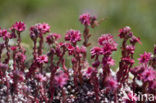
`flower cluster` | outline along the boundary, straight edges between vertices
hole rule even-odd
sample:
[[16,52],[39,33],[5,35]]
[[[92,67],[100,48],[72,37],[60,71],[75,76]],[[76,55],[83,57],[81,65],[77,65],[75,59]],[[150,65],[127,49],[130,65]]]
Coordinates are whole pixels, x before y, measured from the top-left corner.
[[151,58],[151,53],[144,52],[144,54],[141,54],[139,59],[138,57],[139,63],[145,63],[149,62],[149,61]]
[[103,66],[102,65],[103,71],[103,77],[104,75],[103,80],[104,80],[103,83],[105,83],[106,79],[106,77],[110,75],[110,66],[114,65],[114,61],[115,62],[112,58],[111,55],[113,51],[117,50],[117,44],[114,40],[112,35],[110,34],[103,34],[100,38],[99,36],[98,42],[101,47],[95,47],[91,49],[92,59],[95,58],[95,62],[93,62],[92,66],[96,67],[97,69],[100,64],[99,57],[101,55],[103,55],[102,61],[101,62]]
[[67,41],[69,41],[74,44],[75,44],[79,41],[81,40],[81,34],[79,30],[72,30],[72,29],[68,31],[67,32],[65,36],[65,40]]
[[83,45],[86,46],[86,47],[91,45],[92,44],[88,43],[88,41],[91,36],[91,34],[89,32],[89,28],[87,27],[91,26],[93,28],[99,24],[99,22],[97,21],[95,16],[91,16],[91,15],[87,13],[84,13],[80,15],[79,20],[81,23],[82,24],[85,26],[83,33],[84,40]]
[[48,61],[48,57],[46,55],[42,55],[42,56],[37,57],[36,62],[37,60],[37,63],[41,64],[49,62]]
[[24,23],[25,22],[23,22],[19,21],[21,22],[16,22],[11,28],[12,31],[13,29],[19,32],[20,32],[24,31],[26,27]]
[[60,38],[61,38],[61,35],[60,34],[52,33],[53,34],[49,34],[46,38],[46,41],[49,45],[52,44]]
[[141,43],[140,40],[140,38],[139,38],[135,36],[134,36],[133,32],[132,32],[130,27],[127,26],[119,30],[119,34],[118,36],[122,39],[123,39],[121,50],[122,50],[122,57],[119,65],[119,69],[117,73],[117,80],[123,84],[129,77],[129,72],[135,62],[133,57],[135,49],[136,42],[137,43]]
[[[109,34],[102,34],[97,41],[99,46],[93,46],[90,50],[90,55],[89,55],[88,48],[86,48],[92,44],[88,42],[90,35],[90,27],[93,28],[99,24],[95,17],[87,13],[85,13],[80,16],[79,20],[84,26],[83,36],[80,31],[71,29],[65,34],[64,40],[60,42],[61,34],[55,33],[50,33],[50,26],[46,23],[41,23],[34,25],[30,27],[30,37],[33,42],[32,56],[32,60],[30,60],[31,55],[26,55],[26,51],[22,44],[21,34],[25,31],[26,25],[21,21],[17,22],[10,27],[10,29],[4,29],[0,28],[0,37],[2,40],[0,43],[0,103],[60,103],[137,103],[138,99],[132,92],[136,93],[140,92],[146,94],[152,94],[156,97],[156,52],[156,44],[154,47],[153,53],[145,52],[140,55],[139,61],[139,65],[134,66],[135,60],[134,55],[136,47],[136,43],[140,43],[140,38],[135,36],[132,31],[130,27],[127,26],[119,30],[119,36],[123,41],[121,47],[121,58],[117,72],[115,72],[110,68],[116,64],[117,64],[113,58],[112,53],[117,51],[117,44],[115,40],[113,35]],[[151,103],[150,101],[146,101],[146,98],[143,98],[142,103]],[[12,39],[15,43],[11,44],[8,42]],[[45,52],[44,46],[47,42],[47,48]],[[91,60],[87,59],[91,55]],[[129,74],[133,75],[130,79]],[[45,34],[48,34],[45,39]],[[123,97],[127,95],[127,98]],[[66,65],[67,63],[71,65]]]
[[91,23],[91,18],[90,14],[86,13],[83,14],[79,16],[81,17],[79,19],[82,24],[86,25],[90,25]]
[[57,85],[58,85],[62,88],[67,82],[68,78],[68,75],[64,73],[62,72],[64,71],[59,71],[58,75],[55,76],[55,80]]
[[103,50],[102,50],[104,55],[107,54],[111,54],[111,52],[116,50],[117,48],[117,44],[114,40],[112,35],[110,34],[103,34],[98,40],[99,45],[101,45]]

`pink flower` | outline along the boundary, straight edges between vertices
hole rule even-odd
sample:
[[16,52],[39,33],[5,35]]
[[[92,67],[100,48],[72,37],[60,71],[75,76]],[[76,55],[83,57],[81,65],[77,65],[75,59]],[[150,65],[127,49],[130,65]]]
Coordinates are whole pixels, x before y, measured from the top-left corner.
[[44,23],[43,24],[39,23],[41,24],[37,24],[35,25],[30,27],[30,35],[33,40],[37,38],[37,37],[43,35],[41,34],[45,34],[49,32],[50,32],[50,26],[48,24]]
[[137,43],[142,44],[139,37],[137,37],[133,35],[131,39],[130,38],[130,43],[134,45],[135,44]]
[[77,61],[73,56],[72,60],[72,64],[76,63]]
[[66,47],[70,56],[71,55],[74,53],[75,47],[73,47],[69,42],[68,44],[67,42]]
[[47,78],[40,73],[38,74],[36,74],[35,77],[38,81],[42,82],[47,80]]
[[53,36],[55,40],[57,40],[61,38],[61,35],[60,34],[52,33],[51,35]]
[[16,51],[17,50],[17,46],[12,46],[10,47],[12,51]]
[[75,44],[77,42],[81,40],[81,35],[80,31],[71,29],[71,30],[68,31],[65,36],[65,40],[68,41],[69,41]]
[[1,29],[0,36],[1,38],[2,36],[4,40],[10,38],[11,37],[9,32],[5,29],[3,29],[2,31]]
[[83,45],[80,49],[81,54],[82,53],[86,53],[86,47],[84,46]]
[[10,29],[11,31],[10,38],[16,38],[16,31],[12,26]]
[[66,86],[66,84],[68,80],[68,75],[62,71],[59,71],[58,75],[55,76],[55,78],[56,84],[62,88],[65,84]]
[[132,30],[131,29],[129,26],[128,26],[125,27],[119,30],[120,33],[127,33]]
[[134,68],[131,68],[130,70],[133,75],[137,75],[143,73],[145,69],[146,69],[144,65],[140,65]]
[[19,52],[18,52],[15,57],[16,61],[19,62],[23,63],[26,59],[26,57],[23,53]]
[[103,34],[100,38],[99,36],[98,43],[99,41],[99,45],[103,46],[103,50],[104,54],[108,52],[113,51],[117,49],[117,44],[114,40],[112,35],[110,34]]
[[58,47],[64,47],[70,43],[59,42],[58,45]]
[[53,42],[57,40],[62,37],[61,36],[60,34],[59,34],[53,33],[51,34],[46,37],[46,41],[49,45],[53,43],[55,43]]
[[112,66],[113,65],[115,64],[114,58],[113,60],[112,57],[104,57],[102,60],[102,64],[105,65],[107,64]]
[[38,26],[36,25],[32,26],[30,28],[30,36],[32,40],[35,40],[39,35],[39,33]]
[[151,81],[155,80],[156,76],[156,72],[152,67],[148,67],[148,69],[147,67],[141,75],[141,79],[144,81]]
[[23,72],[17,70],[13,72],[14,79],[18,81],[24,81],[25,77],[23,73]]
[[20,32],[24,31],[26,27],[24,23],[25,22],[18,21],[20,22],[16,22],[12,27],[12,29],[14,29]]
[[128,26],[125,27],[119,30],[120,34],[118,36],[121,38],[126,38],[127,36],[130,37],[132,36],[131,32],[128,36],[128,34],[131,30],[132,29]]
[[41,24],[37,24],[38,30],[39,30],[41,34],[46,34],[44,33],[50,32],[50,27],[47,23],[43,23]]
[[96,56],[97,54],[97,56],[102,54],[102,49],[99,47],[93,47],[90,52],[91,52],[92,57],[93,59],[95,55]]
[[112,66],[115,65],[115,61],[116,60],[112,59],[112,57],[110,57],[107,59],[107,63]]
[[107,86],[111,89],[117,89],[118,85],[118,82],[112,77],[108,77],[107,80]]
[[100,65],[100,62],[101,61],[97,60],[93,62],[92,65],[92,66],[96,68]]
[[76,45],[75,50],[77,54],[81,53],[81,49],[78,45],[77,47]]
[[132,64],[136,63],[135,62],[135,61],[129,57],[126,57],[121,59],[127,63]]
[[55,48],[55,52],[58,57],[61,56],[62,52],[60,46],[58,46]]
[[127,45],[126,47],[126,51],[131,54],[134,54],[135,47],[131,45]]
[[91,76],[93,72],[97,72],[97,70],[95,68],[89,67],[88,68],[86,71],[85,75],[88,77],[90,77]]
[[138,57],[139,63],[147,63],[151,58],[151,53],[144,52],[144,54],[141,54],[139,59]]
[[46,55],[42,55],[42,56],[37,57],[37,63],[41,64],[49,62],[48,61],[48,57]]
[[91,23],[91,18],[90,14],[86,13],[85,13],[81,15],[80,15],[79,19],[81,23],[81,24],[89,26]]

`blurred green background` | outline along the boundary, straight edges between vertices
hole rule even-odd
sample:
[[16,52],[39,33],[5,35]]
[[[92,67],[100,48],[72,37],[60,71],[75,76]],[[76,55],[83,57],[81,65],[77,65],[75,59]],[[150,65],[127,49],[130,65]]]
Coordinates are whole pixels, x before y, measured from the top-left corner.
[[[54,32],[62,34],[63,37],[66,32],[66,31],[72,28],[73,29],[77,29],[81,30],[82,33],[83,31],[83,27],[78,20],[80,14],[86,12],[88,12],[98,17],[98,19],[104,18],[105,20],[99,26],[92,30],[91,29],[92,36],[90,40],[92,42],[92,46],[97,44],[97,40],[100,35],[106,33],[112,33],[115,37],[116,40],[119,44],[118,48],[120,48],[121,42],[121,40],[117,37],[118,31],[121,28],[127,25],[131,27],[135,35],[140,37],[142,42],[142,45],[137,45],[136,51],[135,58],[139,57],[139,54],[144,52],[145,51],[152,52],[154,43],[156,43],[156,11],[155,13],[156,7],[156,0],[0,0],[0,27],[4,28],[8,28],[14,23],[21,20],[25,22],[27,26],[27,31],[23,32],[22,37],[23,45],[28,49],[32,48],[32,42],[29,37],[29,33],[28,31],[30,26],[35,24],[38,23],[47,22],[51,27],[51,31]],[[113,54],[116,61],[120,61],[119,60],[121,56],[120,53],[120,49],[117,52]],[[27,54],[30,55],[32,51],[28,51]],[[88,58],[90,62],[89,56],[88,54]],[[46,45],[45,48],[47,47]]]

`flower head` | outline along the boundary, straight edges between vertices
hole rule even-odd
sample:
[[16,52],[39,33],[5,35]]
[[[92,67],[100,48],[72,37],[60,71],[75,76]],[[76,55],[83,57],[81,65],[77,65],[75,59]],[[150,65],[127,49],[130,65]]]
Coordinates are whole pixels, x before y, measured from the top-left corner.
[[15,57],[16,61],[19,62],[23,63],[26,59],[26,57],[23,53],[19,52],[18,52]]
[[129,57],[124,57],[126,58],[122,58],[122,61],[126,61],[125,62],[130,64],[134,64],[135,61]]
[[61,37],[61,35],[59,34],[53,33],[51,34],[46,37],[46,41],[49,45],[53,43]]
[[48,61],[48,57],[46,55],[42,55],[42,56],[37,57],[37,63],[41,64],[49,62]]
[[116,60],[112,59],[112,57],[108,57],[107,62],[108,64],[112,66],[115,65],[115,61]]
[[104,54],[108,52],[109,52],[113,51],[117,49],[117,44],[114,40],[112,35],[110,34],[103,34],[100,38],[99,36],[98,43],[99,41],[99,45],[103,46],[103,50]]
[[78,46],[76,46],[75,49],[76,53],[79,54],[81,53],[81,48]]
[[12,46],[10,47],[12,51],[16,51],[17,50],[17,46]]
[[71,29],[71,30],[68,31],[65,36],[65,40],[68,41],[69,41],[75,44],[77,42],[81,40],[81,35],[80,31]]
[[137,37],[133,35],[131,39],[130,38],[130,43],[133,45],[137,43],[142,44],[139,37]]
[[131,31],[131,28],[128,26],[125,27],[119,30],[120,34],[118,36],[121,38],[125,38],[132,37],[133,33],[129,31]]
[[36,38],[38,37],[40,33],[38,29],[38,26],[36,25],[32,26],[30,28],[30,36],[32,40],[38,39]]
[[151,58],[151,53],[144,52],[144,54],[141,54],[139,59],[138,57],[139,62],[142,63],[147,63]]
[[43,24],[39,23],[40,24],[37,24],[33,26],[30,27],[30,37],[34,40],[39,36],[43,35],[41,34],[45,34],[49,32],[50,32],[50,26],[48,24],[44,23]]
[[118,85],[118,82],[112,77],[108,77],[107,80],[107,86],[112,89],[117,89]]
[[90,52],[91,52],[92,57],[93,59],[95,55],[96,56],[101,55],[103,51],[102,50],[100,47],[93,47]]
[[101,61],[97,60],[93,62],[92,65],[92,66],[96,68],[100,65],[100,62]]
[[24,81],[25,77],[23,73],[23,72],[17,70],[13,72],[14,79],[16,79],[18,81]]
[[130,70],[133,75],[137,75],[143,73],[145,69],[146,69],[144,65],[140,65],[134,68],[131,68]]
[[108,56],[110,57],[104,57],[102,60],[102,64],[105,65],[107,64],[112,66],[113,65],[115,64],[114,58],[113,60],[112,57]]
[[81,15],[80,15],[79,19],[81,23],[81,24],[89,26],[91,23],[91,18],[90,14],[86,13],[85,13]]
[[47,80],[47,78],[40,73],[38,74],[36,74],[35,77],[38,81],[42,82]]
[[131,45],[127,45],[126,47],[126,51],[131,54],[134,54],[135,47]]
[[82,53],[86,53],[86,48],[87,47],[83,46],[81,47],[80,48],[80,52]]
[[75,47],[73,47],[70,43],[66,43],[66,47],[70,56],[71,55],[74,53]]
[[88,68],[85,73],[86,76],[89,77],[91,76],[94,71],[96,73],[97,72],[96,68],[88,67]]
[[50,27],[47,23],[43,23],[41,24],[37,24],[38,30],[39,30],[41,34],[46,34],[44,33],[50,32]]
[[56,84],[62,88],[67,82],[68,80],[68,75],[62,71],[59,71],[58,75],[55,76],[55,78]]
[[16,31],[17,30],[13,29],[13,27],[10,28],[11,31],[10,38],[16,38]]
[[155,80],[156,76],[156,72],[152,67],[148,67],[148,69],[147,67],[141,75],[141,79],[144,81],[151,81]]
[[17,23],[13,24],[12,29],[16,29],[15,30],[20,32],[24,31],[26,27],[24,23],[25,22],[18,21],[20,22],[15,22]]
[[11,37],[9,32],[5,29],[2,29],[0,32],[0,37],[3,37],[4,40],[10,38]]

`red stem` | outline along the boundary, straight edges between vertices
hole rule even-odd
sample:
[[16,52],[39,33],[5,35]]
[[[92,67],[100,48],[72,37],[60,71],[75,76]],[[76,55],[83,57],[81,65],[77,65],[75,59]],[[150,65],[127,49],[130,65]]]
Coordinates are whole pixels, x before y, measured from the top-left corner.
[[34,60],[35,62],[37,56],[37,52],[36,49],[37,51],[36,40],[34,40],[34,44],[33,51]]
[[8,46],[9,39],[7,37],[5,40],[5,44],[7,52],[7,58],[5,59],[5,63],[8,64],[9,67],[10,54],[9,44]]
[[62,91],[63,103],[66,103],[66,95],[64,89],[62,87]]
[[21,49],[21,41],[20,32],[17,32],[18,35],[17,44],[19,48],[20,51]]
[[89,46],[88,41],[90,36],[89,35],[89,30],[87,25],[86,24],[83,34],[84,40],[83,44],[85,47]]
[[42,35],[41,34],[40,38],[38,50],[38,54],[39,56],[42,55],[42,50],[44,39]]

